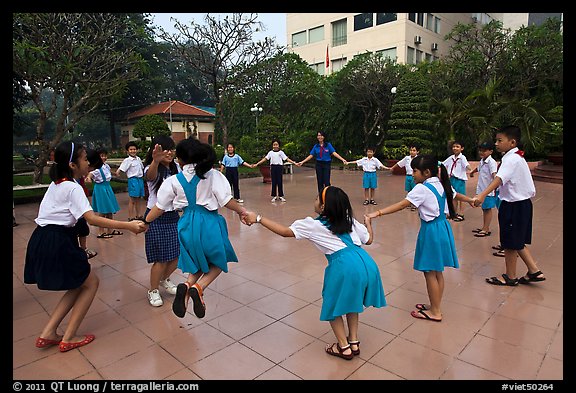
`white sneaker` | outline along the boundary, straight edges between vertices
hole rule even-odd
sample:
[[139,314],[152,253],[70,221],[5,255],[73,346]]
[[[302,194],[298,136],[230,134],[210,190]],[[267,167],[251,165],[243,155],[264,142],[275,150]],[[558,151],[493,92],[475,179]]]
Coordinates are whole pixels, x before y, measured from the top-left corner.
[[148,291],[148,299],[150,304],[155,307],[158,307],[163,305],[163,301],[158,290],[159,289],[155,289],[151,291]]
[[272,197],[271,202],[275,202],[277,198],[276,197]]
[[281,202],[286,202],[286,199],[283,197],[281,197],[279,198]]
[[238,204],[239,203],[243,203],[244,202],[243,199],[237,199]]
[[165,279],[167,280],[162,280],[158,283],[163,287],[164,287],[169,294],[175,295],[177,286],[170,280],[170,278]]

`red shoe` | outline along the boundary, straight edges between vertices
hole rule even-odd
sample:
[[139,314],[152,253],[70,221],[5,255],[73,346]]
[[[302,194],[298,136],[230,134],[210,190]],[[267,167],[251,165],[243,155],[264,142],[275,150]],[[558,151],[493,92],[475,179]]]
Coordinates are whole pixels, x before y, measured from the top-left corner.
[[71,350],[88,344],[94,340],[95,336],[91,334],[85,335],[85,339],[79,342],[69,343],[68,343],[61,341],[59,345],[59,348],[60,352],[66,352]]
[[39,336],[36,340],[35,346],[38,348],[44,348],[55,345],[59,345],[61,341],[62,340],[55,340],[47,339],[40,337]]

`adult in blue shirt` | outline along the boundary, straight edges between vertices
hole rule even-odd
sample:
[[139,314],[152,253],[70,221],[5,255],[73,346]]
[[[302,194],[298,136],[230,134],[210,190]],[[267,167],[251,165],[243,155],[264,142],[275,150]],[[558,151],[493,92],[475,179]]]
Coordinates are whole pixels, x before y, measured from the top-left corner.
[[326,133],[320,130],[317,134],[318,143],[313,146],[308,156],[297,164],[297,166],[301,166],[312,158],[316,158],[316,166],[315,164],[318,190],[319,195],[325,187],[330,186],[330,176],[332,156],[333,156],[339,159],[347,166],[347,161],[338,154],[330,143],[326,141]]

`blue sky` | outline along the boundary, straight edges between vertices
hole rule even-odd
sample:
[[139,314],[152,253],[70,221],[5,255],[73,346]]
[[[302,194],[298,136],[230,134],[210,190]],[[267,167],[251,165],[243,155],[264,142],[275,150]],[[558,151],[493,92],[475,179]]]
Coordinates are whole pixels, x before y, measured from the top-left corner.
[[[266,30],[260,33],[255,34],[255,39],[260,40],[267,36],[275,37],[279,46],[286,46],[286,13],[258,13],[258,21],[262,22]],[[153,19],[153,24],[163,27],[166,30],[171,33],[176,33],[176,30],[173,28],[174,22],[170,20],[171,17],[183,23],[187,23],[193,20],[197,23],[202,23],[206,14],[204,13],[152,13]],[[223,18],[226,14],[213,13],[212,16],[222,15]]]

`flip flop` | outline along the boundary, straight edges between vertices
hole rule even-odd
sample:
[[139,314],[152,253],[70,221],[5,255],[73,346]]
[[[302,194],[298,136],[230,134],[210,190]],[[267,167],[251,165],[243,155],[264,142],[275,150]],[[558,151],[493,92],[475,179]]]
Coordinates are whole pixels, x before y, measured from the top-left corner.
[[484,231],[482,230],[474,234],[475,237],[486,237],[491,235],[491,232],[489,231]]
[[91,334],[85,335],[85,338],[81,341],[80,342],[68,343],[61,341],[59,344],[59,348],[60,352],[66,352],[79,347],[84,346],[92,342],[95,338],[95,336]]
[[477,229],[473,229],[472,232],[475,233],[481,232],[483,230],[480,228],[475,228]]
[[112,235],[107,233],[102,233],[104,234],[97,235],[97,239],[98,238],[108,239],[113,237]]
[[[419,310],[417,311],[411,311],[411,316],[417,319],[427,320],[436,322],[440,322],[443,320],[430,317],[428,314],[426,314],[424,310]],[[423,315],[425,317],[420,317],[419,314]]]
[[415,308],[419,310],[429,310],[429,308],[424,304],[419,303],[415,305]]
[[61,339],[57,340],[47,339],[40,337],[39,336],[36,340],[35,346],[38,348],[44,348],[49,347],[55,345],[59,345],[61,341]]
[[189,286],[188,282],[184,282],[177,285],[175,298],[172,307],[174,314],[180,318],[183,318],[185,315],[189,299],[188,295]]
[[495,245],[497,246],[492,246],[492,249],[500,251],[501,250],[502,250],[504,249],[500,246],[502,245]]
[[500,257],[505,257],[505,255],[504,250],[499,250],[499,251],[492,253],[492,255]]
[[116,230],[111,231],[113,232],[107,233],[110,235],[123,235],[123,232]]

